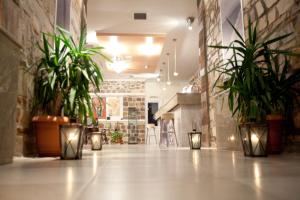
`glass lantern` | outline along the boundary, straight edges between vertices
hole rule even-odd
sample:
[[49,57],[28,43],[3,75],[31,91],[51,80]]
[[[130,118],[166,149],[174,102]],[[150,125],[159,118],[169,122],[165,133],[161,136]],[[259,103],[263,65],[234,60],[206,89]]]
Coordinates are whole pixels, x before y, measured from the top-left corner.
[[246,124],[241,124],[239,125],[239,129],[241,137],[244,153],[245,156],[258,157],[263,156],[267,156],[267,146],[268,132],[268,128],[266,124],[250,123],[244,123]]
[[202,133],[201,132],[197,132],[196,131],[188,133],[189,139],[190,149],[201,149],[201,137]]
[[80,159],[82,158],[83,138],[83,126],[79,124],[69,124],[65,125],[60,125],[60,135],[61,155],[61,159]]
[[91,149],[94,150],[101,150],[102,148],[102,136],[100,132],[92,132],[91,135]]

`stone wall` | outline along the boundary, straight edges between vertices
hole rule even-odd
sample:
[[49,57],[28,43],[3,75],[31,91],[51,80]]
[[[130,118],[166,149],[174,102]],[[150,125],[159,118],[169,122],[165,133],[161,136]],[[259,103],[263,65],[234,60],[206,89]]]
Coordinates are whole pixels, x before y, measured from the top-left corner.
[[208,45],[220,45],[222,41],[220,26],[220,10],[218,0],[201,0],[198,6],[198,21],[201,29],[199,33],[199,47],[200,51],[199,62],[199,70],[196,74],[192,79],[191,82],[198,85],[200,89],[201,97],[201,108],[202,122],[201,122],[205,145],[215,147],[216,145],[216,139],[217,137],[216,128],[215,109],[216,105],[215,98],[212,86],[214,82],[216,76],[215,72],[208,73],[220,60],[222,56],[221,51],[213,48],[208,48]]
[[[37,44],[40,40],[41,32],[55,32],[56,1],[52,0],[0,0],[0,26],[10,34],[14,40],[21,44],[24,55],[22,59],[22,63],[19,69],[18,91],[17,104],[17,117],[16,122],[17,126],[16,141],[15,155],[35,155],[35,138],[30,128],[33,91],[34,86],[33,79],[34,70],[41,55],[40,51],[37,47]],[[71,13],[74,17],[71,16],[71,31],[73,35],[78,37],[81,27],[80,15],[84,0],[72,0],[71,9]]]
[[1,72],[0,77],[0,113],[2,113],[0,116],[0,164],[4,164],[12,162],[14,153],[14,147],[16,131],[16,124],[14,119],[16,118],[16,104],[18,89],[18,70],[21,60],[22,55],[21,46],[17,43],[0,27],[0,65]]
[[137,121],[138,143],[144,143],[145,131],[145,117],[146,113],[145,104],[145,81],[119,80],[108,80],[103,82],[100,91],[100,96],[103,95],[108,97],[111,96],[121,96],[123,99],[123,116],[122,120],[115,122],[116,121],[111,121],[100,122],[100,127],[104,127],[108,123],[113,127],[111,128],[116,128],[120,130],[124,135],[123,139],[124,139],[125,144],[128,140],[127,134],[128,132],[128,108],[133,107],[137,109]]
[[100,89],[100,93],[144,93],[145,91],[145,82],[143,81],[134,81],[118,80],[109,80],[103,82],[101,87]]

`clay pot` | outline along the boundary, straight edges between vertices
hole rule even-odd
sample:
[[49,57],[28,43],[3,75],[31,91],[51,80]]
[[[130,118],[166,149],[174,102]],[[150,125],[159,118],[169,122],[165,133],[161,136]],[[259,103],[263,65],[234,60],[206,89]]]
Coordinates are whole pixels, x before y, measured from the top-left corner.
[[36,135],[37,150],[38,156],[43,157],[55,157],[60,156],[60,146],[59,129],[59,125],[61,125],[69,123],[69,118],[65,117],[53,116],[34,116],[32,119],[34,131]]
[[267,145],[268,153],[271,154],[278,154],[282,152],[283,143],[283,139],[284,121],[284,117],[281,115],[268,115],[267,118],[266,118],[269,130],[268,137],[268,147]]

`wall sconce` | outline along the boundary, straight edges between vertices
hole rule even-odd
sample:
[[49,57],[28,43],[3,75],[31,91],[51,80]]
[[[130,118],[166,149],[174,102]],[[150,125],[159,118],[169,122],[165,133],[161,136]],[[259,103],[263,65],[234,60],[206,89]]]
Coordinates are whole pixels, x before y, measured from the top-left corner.
[[60,135],[61,155],[61,159],[81,159],[82,157],[83,137],[83,126],[78,124],[70,124],[66,125],[60,125]]
[[101,150],[102,148],[102,136],[100,132],[92,132],[91,135],[91,149],[94,150]]
[[189,17],[186,19],[188,28],[190,30],[192,30],[192,25],[194,21],[195,18],[191,16],[192,17]]
[[245,156],[258,157],[263,156],[267,156],[267,146],[268,132],[268,128],[266,124],[246,123],[239,126],[239,129],[241,136],[244,153]]
[[201,147],[201,137],[202,133],[200,132],[196,132],[197,131],[193,132],[189,132],[188,134],[189,138],[190,149],[199,149],[200,151]]

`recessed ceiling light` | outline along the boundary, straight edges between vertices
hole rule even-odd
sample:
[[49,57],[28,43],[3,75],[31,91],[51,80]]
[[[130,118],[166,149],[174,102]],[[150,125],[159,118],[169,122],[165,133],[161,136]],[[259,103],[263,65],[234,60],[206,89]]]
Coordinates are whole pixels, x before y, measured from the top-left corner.
[[148,65],[145,65],[144,68],[147,69],[148,69]]
[[167,81],[167,85],[171,85],[171,82],[169,81]]
[[160,82],[161,80],[159,76],[156,80],[158,81],[156,82]]
[[146,37],[146,44],[148,45],[152,45],[153,43],[153,37]]
[[161,88],[163,89],[164,92],[166,89],[166,87]]

